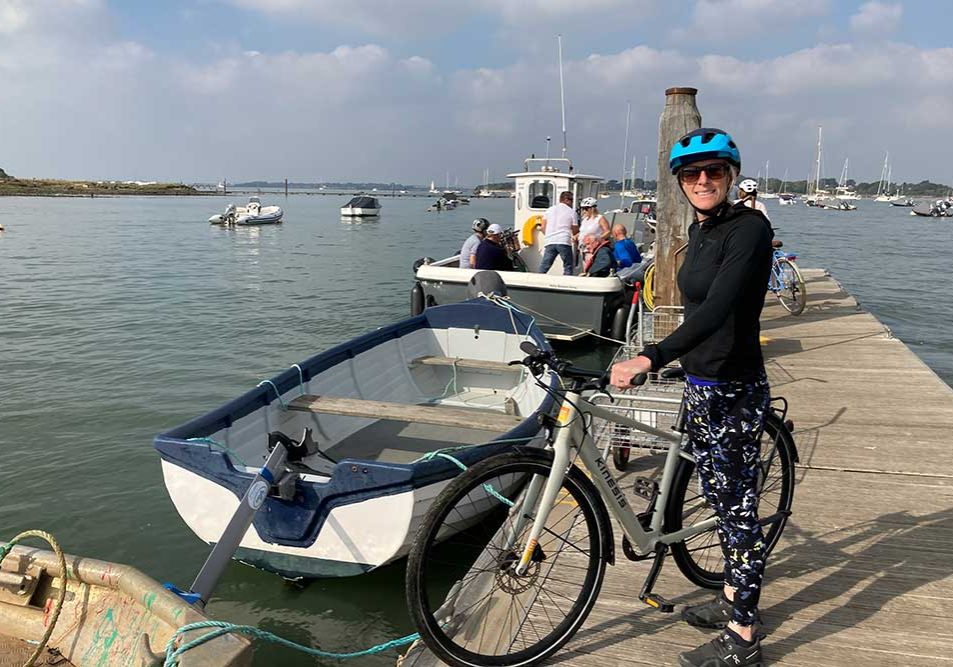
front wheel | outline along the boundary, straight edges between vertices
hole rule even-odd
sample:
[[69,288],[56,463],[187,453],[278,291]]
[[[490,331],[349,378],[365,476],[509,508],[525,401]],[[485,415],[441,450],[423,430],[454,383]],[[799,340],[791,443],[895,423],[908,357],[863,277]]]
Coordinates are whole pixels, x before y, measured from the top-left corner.
[[[779,517],[764,528],[765,558],[779,541],[792,504],[795,478],[794,469],[796,450],[792,434],[775,414],[769,412],[765,418],[764,430],[761,437],[761,472],[759,482],[759,515],[762,519],[774,516]],[[724,557],[717,531],[713,528],[671,545],[673,559],[682,573],[693,583],[704,588],[721,589],[724,583]],[[665,518],[666,532],[673,532],[713,517],[715,513],[703,496],[695,464],[683,458],[677,468],[671,491],[671,499],[667,504]]]
[[605,573],[607,545],[611,545],[611,530],[605,510],[594,486],[576,466],[570,466],[525,573],[516,571],[551,465],[551,456],[517,451],[501,454],[478,463],[450,483],[428,511],[414,541],[407,561],[406,592],[410,613],[424,643],[441,660],[456,667],[535,665],[558,650],[581,626],[595,602]]
[[784,308],[794,315],[800,314],[805,308],[807,295],[805,283],[795,263],[784,257],[776,259],[774,269],[775,275],[776,289],[775,294]]

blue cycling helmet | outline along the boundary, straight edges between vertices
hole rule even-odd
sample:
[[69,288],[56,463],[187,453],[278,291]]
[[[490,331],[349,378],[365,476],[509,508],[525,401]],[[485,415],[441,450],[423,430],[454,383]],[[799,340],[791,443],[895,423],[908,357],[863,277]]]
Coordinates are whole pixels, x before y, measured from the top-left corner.
[[713,128],[700,128],[685,135],[672,146],[669,159],[669,165],[673,175],[685,165],[704,160],[719,158],[727,161],[740,171],[741,165],[740,153],[731,136],[721,129]]

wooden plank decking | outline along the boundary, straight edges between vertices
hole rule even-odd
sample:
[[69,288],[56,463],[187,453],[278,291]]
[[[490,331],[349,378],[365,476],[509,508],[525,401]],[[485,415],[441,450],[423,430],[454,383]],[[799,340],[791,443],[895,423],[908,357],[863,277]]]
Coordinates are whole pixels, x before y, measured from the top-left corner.
[[[810,299],[804,314],[794,318],[770,301],[763,318],[767,364],[774,394],[788,397],[800,456],[792,518],[769,563],[761,608],[769,635],[764,644],[766,663],[774,665],[916,666],[953,664],[953,390],[823,271],[805,271]],[[644,606],[636,597],[649,564],[625,561],[617,545],[618,565],[609,568],[600,598],[584,627],[548,664],[587,667],[677,664],[677,653],[705,642],[711,635]],[[679,603],[697,603],[710,597],[687,582],[669,560],[655,590]],[[647,474],[648,459],[633,459],[619,486],[630,489],[635,476]],[[412,665],[439,664],[428,660],[406,661]]]

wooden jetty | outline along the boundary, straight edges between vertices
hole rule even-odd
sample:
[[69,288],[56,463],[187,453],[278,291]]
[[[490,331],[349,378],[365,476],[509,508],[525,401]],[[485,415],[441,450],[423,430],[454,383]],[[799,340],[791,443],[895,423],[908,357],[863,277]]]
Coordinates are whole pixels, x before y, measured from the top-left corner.
[[[953,664],[953,459],[950,454],[953,428],[953,390],[822,269],[805,272],[809,296],[808,306],[799,318],[786,314],[770,293],[763,319],[764,347],[773,393],[788,398],[800,457],[792,518],[769,562],[761,607],[768,635],[763,645],[767,665],[919,666]],[[621,533],[616,526],[617,566],[609,568],[598,603],[580,632],[546,664],[584,667],[677,664],[677,654],[707,641],[713,634],[689,627],[675,614],[662,614],[640,603],[637,596],[649,563],[632,563],[621,557]],[[696,589],[669,560],[655,590],[683,605],[706,601],[712,593]],[[630,489],[635,477],[653,474],[654,457],[633,458],[619,484]],[[424,651],[412,651],[403,667],[443,664]]]

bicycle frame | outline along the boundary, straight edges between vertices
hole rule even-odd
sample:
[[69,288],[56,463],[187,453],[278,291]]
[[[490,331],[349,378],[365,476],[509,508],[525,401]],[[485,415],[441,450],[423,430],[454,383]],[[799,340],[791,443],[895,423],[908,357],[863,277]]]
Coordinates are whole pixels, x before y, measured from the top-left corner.
[[[712,518],[671,533],[663,533],[662,522],[676,468],[680,458],[695,461],[682,447],[683,436],[658,429],[626,416],[617,414],[593,404],[581,397],[579,393],[570,391],[565,395],[558,417],[559,429],[553,444],[554,458],[552,468],[543,488],[542,478],[535,478],[525,492],[520,514],[507,541],[507,547],[511,548],[528,520],[533,520],[532,526],[517,569],[518,574],[525,573],[569,467],[574,448],[589,474],[603,501],[621,526],[630,543],[643,555],[653,552],[658,544],[666,545],[682,541],[715,526],[716,519]],[[658,494],[649,530],[645,530],[615,479],[589,433],[583,427],[583,420],[588,416],[597,417],[651,434],[669,442]],[[536,504],[541,489],[543,493],[535,517],[530,511]]]

